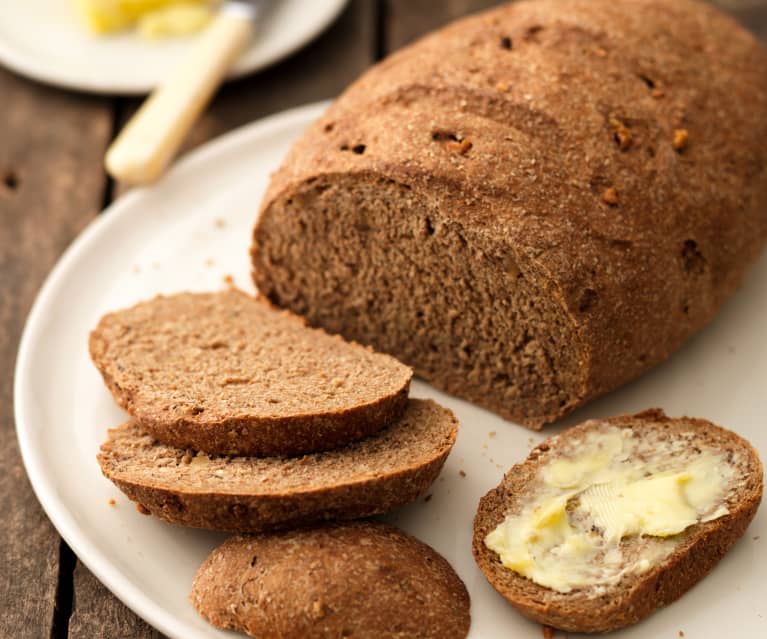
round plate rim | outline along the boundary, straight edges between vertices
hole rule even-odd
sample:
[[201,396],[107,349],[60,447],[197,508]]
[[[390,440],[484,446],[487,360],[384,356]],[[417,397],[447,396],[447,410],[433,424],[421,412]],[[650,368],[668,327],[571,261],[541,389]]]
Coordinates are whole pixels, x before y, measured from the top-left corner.
[[[34,435],[24,398],[32,385],[34,348],[39,347],[41,334],[45,331],[46,314],[58,287],[80,261],[89,255],[92,245],[98,242],[122,217],[133,214],[136,201],[146,189],[137,189],[124,195],[108,207],[87,226],[68,247],[50,272],[39,291],[27,318],[20,343],[14,373],[14,407],[15,427],[23,464],[34,492],[49,519],[63,539],[90,571],[129,608],[167,636],[181,639],[186,636],[175,617],[148,597],[123,576],[103,553],[92,547],[83,530],[74,521],[64,503],[58,499],[51,477],[46,474],[42,452],[36,448]],[[186,174],[193,174],[202,165],[207,165],[222,155],[236,153],[239,148],[252,146],[261,137],[274,134],[276,129],[289,129],[309,123],[318,117],[329,103],[324,101],[290,109],[241,127],[212,140],[191,152],[177,163],[166,177],[178,179]]]

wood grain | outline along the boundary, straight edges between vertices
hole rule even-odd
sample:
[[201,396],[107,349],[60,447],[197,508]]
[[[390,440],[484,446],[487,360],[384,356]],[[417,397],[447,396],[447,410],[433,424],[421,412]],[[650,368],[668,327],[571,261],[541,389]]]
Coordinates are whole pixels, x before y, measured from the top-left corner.
[[0,68],[0,94],[3,106],[0,121],[0,295],[0,357],[4,367],[0,383],[0,426],[5,452],[0,458],[0,500],[5,532],[0,538],[0,554],[3,558],[3,568],[0,572],[0,637],[33,638],[48,637],[53,622],[59,567],[60,540],[34,496],[22,466],[15,434],[12,406],[12,372],[21,331],[38,288],[62,251],[100,209],[103,189],[102,156],[111,131],[111,108],[108,100],[71,95],[21,79]]
[[78,562],[74,572],[74,597],[69,625],[69,636],[81,638],[101,637],[127,639],[137,638],[148,639],[161,639],[165,636],[141,619],[111,594],[82,563]]
[[496,0],[443,0],[439,2],[434,2],[430,0],[389,0],[389,8],[387,12],[386,39],[389,52],[404,46],[424,34],[446,24],[452,20],[462,17],[469,14],[501,4]]
[[[439,27],[454,19],[501,4],[498,0],[444,0],[437,2],[430,0],[389,0],[388,5],[386,30],[387,34],[386,51],[392,51],[411,42],[421,35]],[[767,40],[767,0],[708,0],[713,4],[730,13],[765,42]]]

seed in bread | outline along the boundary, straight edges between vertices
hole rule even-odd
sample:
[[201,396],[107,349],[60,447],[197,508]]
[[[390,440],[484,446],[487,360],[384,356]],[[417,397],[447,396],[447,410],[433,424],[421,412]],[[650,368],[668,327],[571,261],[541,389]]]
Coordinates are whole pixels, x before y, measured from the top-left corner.
[[756,38],[709,4],[695,0],[536,0],[515,2],[457,22],[393,54],[356,81],[297,142],[270,184],[255,231],[252,249],[256,287],[275,303],[307,317],[311,323],[391,353],[433,384],[510,419],[536,428],[623,384],[663,361],[710,319],[734,290],[767,241],[767,54]]
[[235,289],[214,293],[183,293],[154,299],[103,317],[90,337],[91,356],[118,404],[130,413],[147,432],[168,445],[222,454],[259,455],[294,455],[339,447],[374,433],[397,419],[405,409],[412,371],[390,357],[305,326],[304,321]]
[[447,561],[427,545],[387,524],[362,521],[266,535],[232,537],[212,552],[197,572],[191,595],[192,603],[202,616],[216,626],[244,631],[260,639],[336,639],[343,637],[362,639],[400,639],[406,637],[429,639],[464,639],[470,627],[470,603],[466,587]]
[[386,512],[417,499],[436,479],[456,439],[458,425],[453,413],[430,400],[411,399],[401,419],[376,434],[338,449],[291,458],[211,456],[158,443],[136,421],[130,421],[110,431],[98,457],[103,473],[129,497],[157,516],[172,523],[235,532],[253,532],[297,526],[320,520],[358,518]]
[[588,421],[538,445],[524,462],[511,468],[500,485],[481,499],[474,526],[473,554],[492,586],[523,614],[543,624],[573,632],[606,632],[634,623],[672,602],[704,577],[743,533],[756,512],[763,493],[762,466],[755,450],[737,435],[704,420],[687,418],[670,419],[658,409],[635,415]]

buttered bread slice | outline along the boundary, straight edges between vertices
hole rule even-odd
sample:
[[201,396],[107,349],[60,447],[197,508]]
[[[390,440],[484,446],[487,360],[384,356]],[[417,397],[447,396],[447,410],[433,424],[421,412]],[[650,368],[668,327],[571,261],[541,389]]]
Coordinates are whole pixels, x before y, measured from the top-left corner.
[[118,404],[140,423],[143,429],[165,444],[220,454],[253,455],[294,455],[336,448],[375,433],[398,419],[405,410],[412,370],[395,359],[305,325],[303,320],[235,289],[213,293],[184,293],[156,298],[103,317],[90,337],[90,354]]
[[634,415],[586,422],[538,445],[524,462],[511,468],[500,485],[481,499],[475,521],[473,547],[475,559],[493,587],[527,617],[559,629],[576,632],[606,632],[634,623],[675,600],[704,577],[743,533],[756,512],[763,493],[762,465],[754,448],[737,435],[705,420],[686,418],[671,419],[658,409]]

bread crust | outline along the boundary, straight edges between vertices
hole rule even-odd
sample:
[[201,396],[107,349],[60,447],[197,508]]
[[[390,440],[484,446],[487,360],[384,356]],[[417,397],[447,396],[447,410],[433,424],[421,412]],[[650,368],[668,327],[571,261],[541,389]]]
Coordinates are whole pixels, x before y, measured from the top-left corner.
[[[518,2],[461,20],[395,53],[357,80],[295,145],[270,184],[254,234],[252,253],[256,286],[278,304],[306,315],[311,322],[389,350],[434,384],[534,428],[557,419],[586,402],[633,379],[666,358],[707,323],[738,286],[747,267],[755,261],[767,238],[767,91],[767,53],[753,36],[707,3],[693,0],[541,0]],[[478,273],[491,273],[510,299],[521,277],[564,318],[571,355],[556,379],[512,402],[507,394],[525,381],[524,367],[496,371],[501,381],[491,388],[467,373],[485,374],[505,349],[493,346],[502,336],[477,324],[476,338],[467,345],[463,385],[450,377],[451,356],[462,348],[460,339],[443,347],[426,320],[402,300],[422,286],[421,311],[445,289],[478,287]],[[358,207],[340,203],[351,191],[350,182],[373,192],[388,183],[399,187],[404,202],[388,229],[428,227],[410,246],[399,278],[388,261],[381,259],[363,279],[356,256],[325,234],[339,228],[361,244],[388,241],[354,215]],[[466,246],[443,256],[466,264],[459,282],[431,278],[421,259],[451,226]],[[322,264],[332,276],[310,284],[302,280],[312,250],[322,252],[324,244],[333,247]],[[277,250],[279,229],[303,211],[302,228],[290,229],[297,240],[284,255]],[[427,341],[411,353],[408,338],[429,329],[444,366],[431,363]],[[381,313],[404,324],[401,337],[393,342],[373,320]],[[382,278],[401,291],[386,307]],[[469,316],[471,307],[449,308],[449,299],[435,311],[440,317],[452,310]],[[333,220],[301,244],[312,219],[319,222]],[[506,258],[516,265],[506,274],[501,266]],[[334,285],[344,291],[337,298],[327,293]],[[388,255],[396,256],[398,244],[391,239]],[[547,342],[544,330],[534,341]]]
[[132,500],[157,517],[174,524],[235,532],[258,532],[302,526],[316,521],[356,519],[386,512],[413,501],[435,481],[456,439],[458,425],[453,413],[428,400],[411,400],[407,410],[399,422],[370,437],[337,450],[306,455],[300,458],[274,458],[251,461],[224,457],[212,462],[206,457],[198,467],[192,451],[179,450],[154,442],[132,421],[112,430],[98,457],[104,475]]
[[267,535],[233,537],[211,552],[196,574],[190,598],[201,615],[216,626],[241,630],[261,639],[336,639],[340,637],[356,637],[360,639],[398,639],[417,636],[426,639],[462,639],[467,635],[470,624],[469,596],[463,583],[446,560],[429,546],[387,524],[363,521]]
[[[609,632],[640,621],[658,609],[675,601],[709,573],[744,532],[753,518],[761,501],[763,490],[763,468],[755,449],[736,434],[702,419],[667,417],[661,409],[651,409],[642,413],[586,422],[542,443],[532,450],[526,461],[511,468],[500,485],[486,494],[480,501],[475,519],[472,551],[476,562],[492,586],[523,615],[537,622],[570,632]],[[626,576],[602,595],[589,595],[584,589],[560,593],[540,585],[504,567],[496,554],[485,546],[485,537],[499,525],[517,501],[524,498],[534,481],[539,466],[549,457],[548,453],[555,441],[574,437],[604,422],[620,428],[641,429],[667,428],[669,433],[693,431],[697,440],[743,454],[748,472],[745,482],[728,502],[729,513],[712,521],[695,525],[683,533],[683,540],[669,557],[643,574]]]
[[[160,441],[171,446],[234,455],[295,455],[336,448],[370,435],[396,421],[405,411],[412,371],[394,359],[305,326],[305,321],[234,289],[215,293],[184,293],[158,298],[104,316],[89,337],[90,355],[117,403]],[[333,381],[323,369],[329,358],[336,358],[335,373],[356,375],[356,379]],[[288,369],[306,368],[277,391],[269,387]],[[301,402],[301,396],[322,386],[324,393]],[[360,391],[367,383],[378,392]]]

